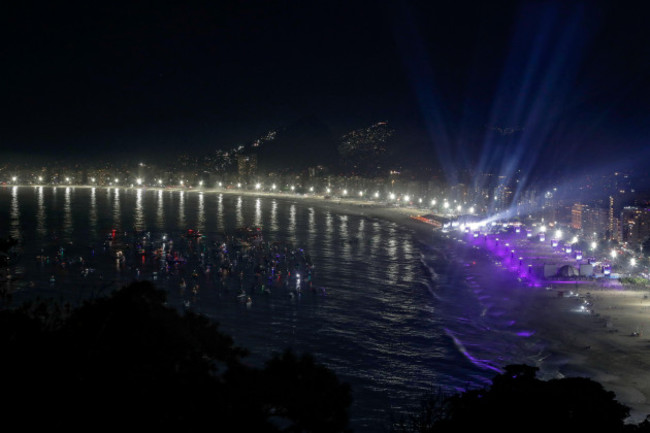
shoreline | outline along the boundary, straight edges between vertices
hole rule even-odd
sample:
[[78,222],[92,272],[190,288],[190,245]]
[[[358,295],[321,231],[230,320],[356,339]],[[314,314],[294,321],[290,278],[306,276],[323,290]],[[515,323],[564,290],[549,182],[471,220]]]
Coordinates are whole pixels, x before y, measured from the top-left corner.
[[[551,289],[533,288],[523,293],[515,275],[511,274],[511,286],[505,289],[522,297],[517,313],[522,326],[535,330],[535,338],[542,340],[545,346],[544,356],[540,361],[540,380],[563,377],[588,377],[598,382],[607,390],[616,393],[616,400],[630,408],[629,422],[639,423],[650,413],[650,359],[647,355],[650,347],[650,289],[639,287],[608,287],[598,282],[570,286],[575,296],[558,296],[559,286]],[[410,217],[429,212],[425,209],[406,207],[389,207],[380,203],[350,199],[326,199],[321,196],[311,196],[253,191],[233,191],[217,189],[155,188],[117,187],[121,189],[138,189],[158,191],[178,191],[265,197],[270,197],[317,206],[341,213],[360,215],[370,218],[377,218],[407,226],[423,241],[440,231]],[[14,185],[23,187],[78,188],[96,188],[109,189],[115,187],[76,185]],[[451,235],[445,241],[472,252],[471,244],[461,244],[455,240],[462,239],[462,234]],[[493,259],[497,255],[483,247],[478,247],[487,259]],[[577,311],[585,301],[589,301],[591,314]],[[490,286],[490,275],[486,275],[485,290],[499,290]],[[486,262],[488,271],[495,265]]]

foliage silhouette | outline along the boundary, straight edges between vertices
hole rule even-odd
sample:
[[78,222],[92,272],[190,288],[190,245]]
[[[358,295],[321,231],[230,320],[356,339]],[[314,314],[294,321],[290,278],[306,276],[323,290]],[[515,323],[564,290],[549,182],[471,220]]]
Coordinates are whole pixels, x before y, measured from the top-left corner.
[[650,432],[650,425],[647,420],[637,425],[623,423],[629,413],[629,408],[616,401],[614,393],[606,390],[598,383],[590,379],[577,377],[542,381],[536,378],[537,368],[525,365],[511,365],[506,367],[504,372],[493,379],[491,387],[469,391],[451,396],[444,396],[440,393],[425,399],[419,412],[394,424],[391,428],[392,432],[408,433],[438,433],[471,431],[528,432],[568,431],[617,432]]
[[136,282],[103,298],[94,299],[71,311],[45,303],[34,303],[15,310],[0,311],[0,341],[6,355],[1,358],[4,397],[10,402],[5,406],[6,421],[19,420],[27,427],[69,428],[172,428],[195,429],[213,426],[219,431],[265,431],[344,432],[348,422],[349,390],[332,372],[317,364],[308,356],[298,358],[290,352],[272,359],[265,369],[250,368],[242,362],[247,352],[234,345],[232,338],[220,332],[217,325],[204,317],[190,312],[182,315],[165,305],[165,293],[147,282]]

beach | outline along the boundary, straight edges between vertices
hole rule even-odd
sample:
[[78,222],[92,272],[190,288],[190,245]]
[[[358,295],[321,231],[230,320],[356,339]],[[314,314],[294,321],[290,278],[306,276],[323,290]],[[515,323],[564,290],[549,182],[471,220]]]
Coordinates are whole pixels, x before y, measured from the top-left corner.
[[[616,280],[605,279],[577,284],[548,284],[522,291],[516,273],[511,273],[512,286],[506,290],[517,290],[517,315],[523,328],[535,330],[535,337],[545,341],[546,350],[539,360],[540,371],[537,376],[545,380],[566,377],[588,377],[600,383],[606,390],[614,392],[617,400],[630,408],[629,422],[638,423],[644,420],[650,411],[650,290],[637,286],[622,285]],[[366,216],[386,219],[410,226],[422,237],[427,237],[432,231],[431,226],[414,220],[409,216],[428,213],[420,209],[404,207],[400,208],[366,204],[359,201],[329,201],[316,198],[304,198],[320,206],[326,205],[339,212],[361,214]],[[493,274],[486,269],[483,284],[488,288]],[[491,253],[483,249],[489,258]],[[494,290],[505,290],[501,286]]]
[[[517,330],[530,330],[530,336],[522,336],[522,340],[540,340],[544,348],[537,358],[524,359],[540,368],[539,377],[544,380],[563,377],[588,377],[602,384],[605,389],[614,392],[618,401],[631,408],[630,422],[640,423],[650,412],[650,358],[646,355],[650,348],[650,306],[649,291],[641,287],[622,286],[615,280],[608,278],[571,284],[542,281],[529,287],[521,282],[522,273],[516,262],[521,254],[525,264],[546,260],[550,251],[530,242],[522,235],[507,246],[505,237],[499,240],[501,248],[514,248],[518,250],[510,262],[505,252],[494,248],[496,237],[472,243],[471,234],[459,232],[438,235],[432,226],[415,220],[411,216],[429,213],[426,209],[388,206],[382,203],[350,199],[328,199],[318,196],[304,196],[251,191],[168,188],[164,191],[181,190],[191,194],[195,193],[277,197],[286,201],[300,200],[303,204],[328,209],[335,213],[356,215],[387,220],[409,227],[422,242],[439,242],[441,238],[463,259],[475,261],[472,271],[476,277],[476,284],[484,294],[490,294],[500,303],[497,307],[516,316]],[[505,367],[496,360],[492,363],[498,368]]]

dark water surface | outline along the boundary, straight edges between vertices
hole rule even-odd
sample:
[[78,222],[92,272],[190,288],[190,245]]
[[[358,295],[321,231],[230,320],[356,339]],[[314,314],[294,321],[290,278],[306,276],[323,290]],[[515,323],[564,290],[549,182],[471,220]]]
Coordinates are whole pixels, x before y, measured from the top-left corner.
[[[22,243],[15,270],[23,277],[12,284],[13,304],[36,296],[62,298],[75,304],[88,297],[104,294],[137,278],[150,280],[168,291],[170,304],[180,309],[191,308],[219,322],[222,330],[234,337],[236,344],[251,350],[248,362],[259,366],[273,353],[290,347],[299,352],[309,352],[351,385],[353,391],[352,426],[357,432],[380,431],[386,426],[388,412],[415,408],[422,393],[441,387],[453,390],[482,385],[495,374],[494,365],[508,361],[522,350],[521,343],[508,328],[513,324],[506,313],[500,311],[469,269],[463,268],[464,257],[438,234],[423,240],[416,232],[397,223],[361,215],[348,215],[297,200],[212,193],[151,190],[59,187],[1,187],[0,192],[0,237],[12,236]],[[271,294],[255,291],[249,283],[255,277],[246,272],[244,288],[253,301],[249,307],[238,298],[238,283],[228,280],[223,287],[214,273],[202,272],[200,252],[206,263],[226,236],[245,225],[262,225],[264,241],[285,243],[310,255],[314,264],[313,284],[318,291],[303,290],[302,295],[291,298],[286,287],[271,287]],[[146,248],[144,257],[135,251],[139,238],[145,239],[145,247],[170,246],[189,261],[167,275]],[[199,240],[181,237],[189,229],[199,230],[206,236]],[[124,250],[126,261],[121,266],[113,259],[116,249]],[[188,283],[185,291],[179,288],[181,277]],[[115,229],[115,241],[106,242]],[[66,267],[55,262],[57,255]],[[198,267],[197,277],[190,274]]]

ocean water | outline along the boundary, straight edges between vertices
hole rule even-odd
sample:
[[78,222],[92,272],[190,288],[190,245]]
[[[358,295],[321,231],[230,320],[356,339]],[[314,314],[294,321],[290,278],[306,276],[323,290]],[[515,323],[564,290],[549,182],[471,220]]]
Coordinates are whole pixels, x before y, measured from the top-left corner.
[[[289,347],[298,352],[309,352],[352,386],[351,425],[356,432],[380,431],[387,426],[391,412],[398,415],[418,407],[420,396],[438,389],[453,391],[486,385],[502,366],[515,362],[534,363],[543,358],[544,346],[532,330],[519,328],[518,306],[526,302],[525,288],[516,286],[508,273],[490,269],[489,257],[455,239],[370,216],[347,214],[333,205],[315,206],[297,199],[179,191],[58,187],[1,187],[0,192],[0,237],[13,237],[21,241],[13,268],[20,278],[11,283],[12,305],[38,297],[52,297],[79,305],[86,298],[103,295],[135,279],[149,280],[168,291],[169,304],[180,309],[191,308],[220,323],[220,329],[233,336],[236,344],[251,351],[246,362],[261,366],[268,357]],[[221,283],[215,272],[204,272],[226,237],[245,225],[261,226],[264,240],[311,256],[313,291],[303,288],[301,296],[289,296],[300,269],[296,267],[290,287],[272,287],[268,294],[254,288],[254,274],[247,268],[243,283],[233,277]],[[151,256],[151,249],[165,246],[187,261],[167,273]],[[189,229],[200,231],[205,237],[191,240],[181,236]],[[250,306],[240,301],[240,287],[252,298]],[[120,249],[126,260],[120,265],[113,256]],[[182,278],[188,287],[179,287]]]

